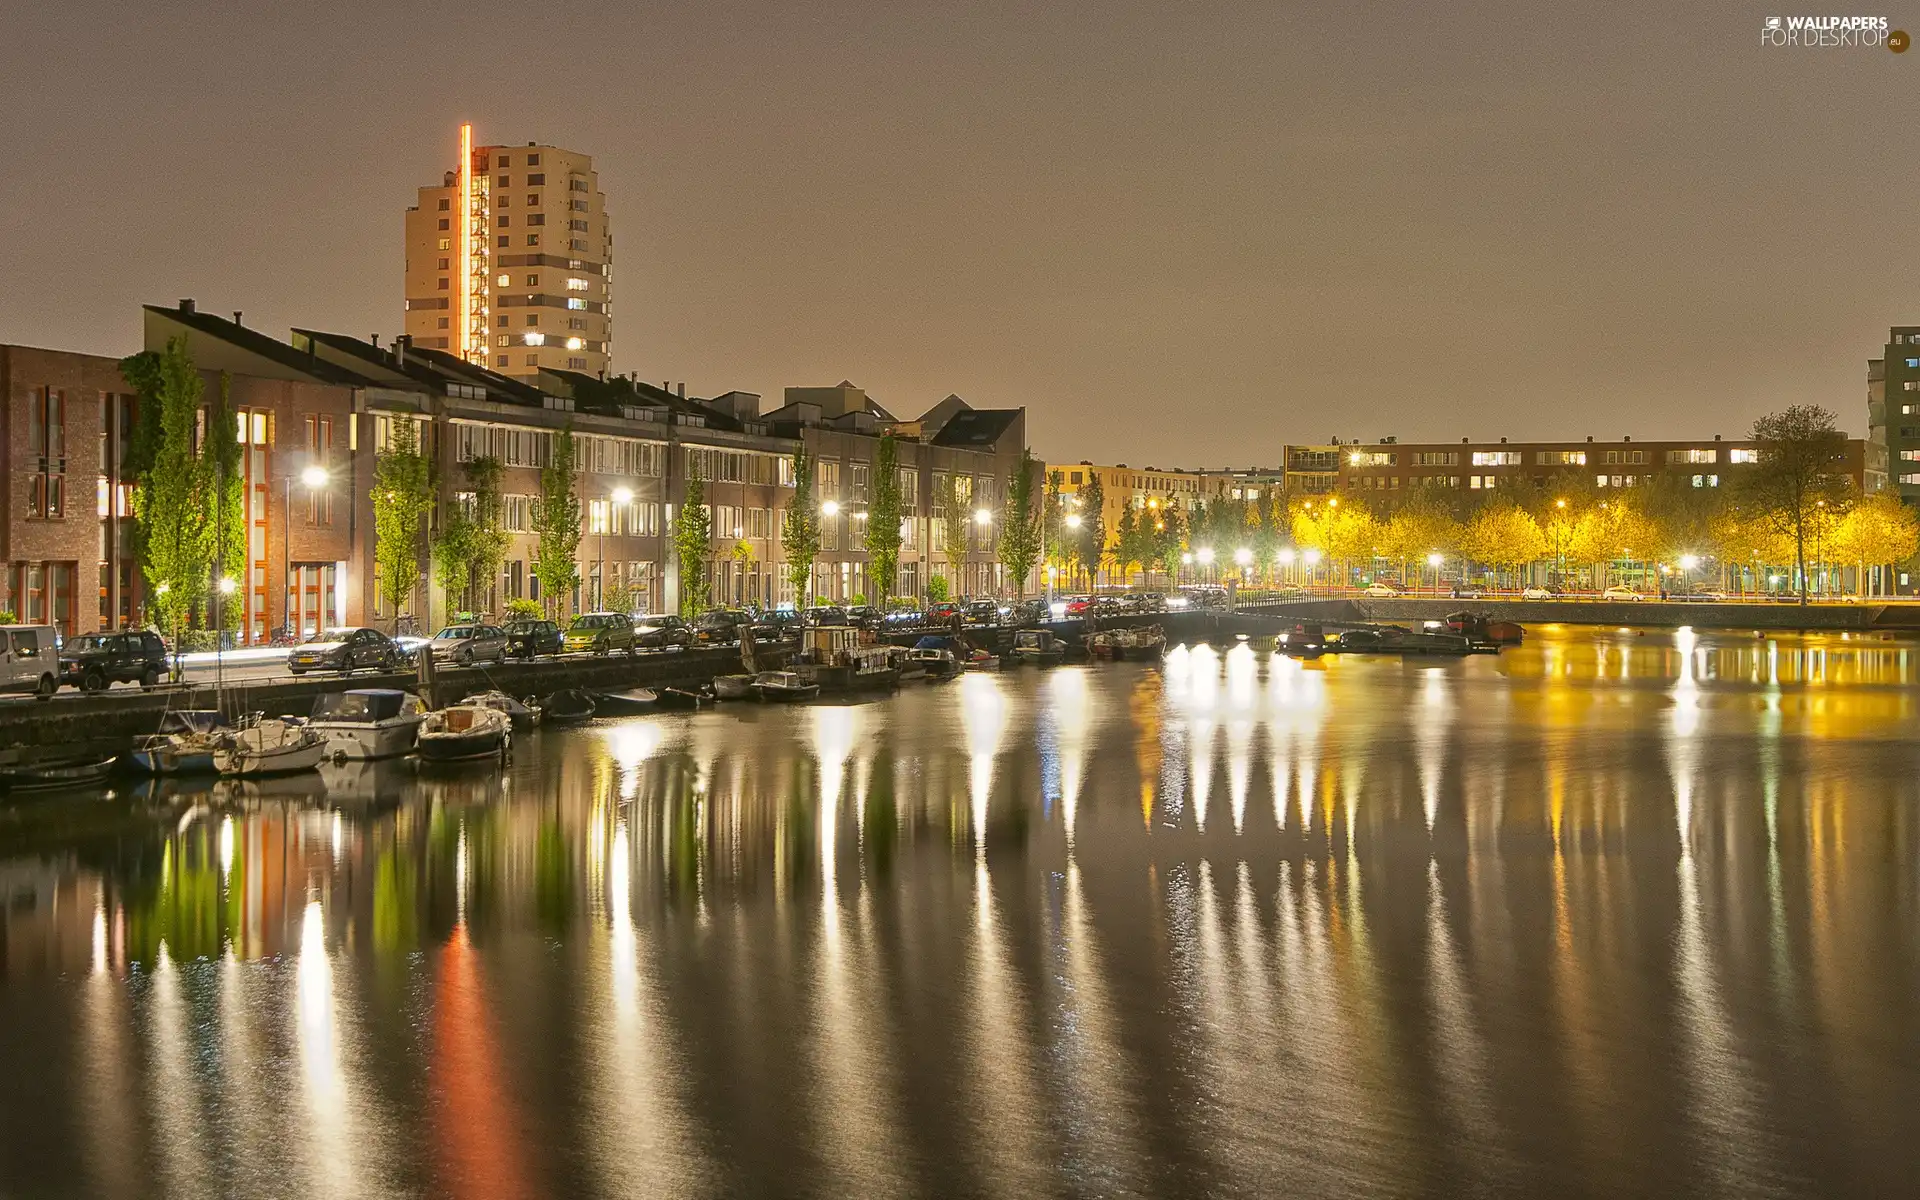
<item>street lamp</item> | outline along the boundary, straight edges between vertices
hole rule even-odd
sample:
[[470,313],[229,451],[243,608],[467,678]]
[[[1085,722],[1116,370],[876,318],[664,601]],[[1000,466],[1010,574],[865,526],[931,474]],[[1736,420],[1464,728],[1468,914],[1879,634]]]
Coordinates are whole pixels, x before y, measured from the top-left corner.
[[1443,557],[1439,552],[1435,551],[1429,553],[1426,558],[1427,565],[1434,571],[1434,587],[1437,595],[1440,582],[1439,574],[1443,561]]
[[837,501],[833,500],[828,500],[822,503],[820,511],[826,517],[831,519],[839,515],[840,507]]
[[634,493],[630,487],[620,485],[612,489],[609,494],[610,507],[598,533],[599,568],[594,605],[596,609],[605,608],[607,563],[605,556],[605,539],[614,522],[613,507],[624,507],[633,501]]
[[[291,569],[291,495],[294,478],[290,473],[285,480],[283,515],[283,581],[286,596],[283,626],[288,639],[297,640],[294,624],[296,602],[299,594]],[[326,488],[330,482],[330,473],[325,467],[311,462],[299,472],[300,481],[311,494]]]

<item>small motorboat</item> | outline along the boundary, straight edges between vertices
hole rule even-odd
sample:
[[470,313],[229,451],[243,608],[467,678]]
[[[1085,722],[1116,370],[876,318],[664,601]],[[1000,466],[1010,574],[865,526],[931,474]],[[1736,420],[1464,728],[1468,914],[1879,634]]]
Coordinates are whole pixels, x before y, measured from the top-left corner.
[[798,674],[788,671],[763,672],[755,677],[754,689],[760,700],[775,702],[795,702],[813,699],[820,693],[819,685],[805,680]]
[[427,713],[419,729],[416,752],[422,762],[452,762],[494,757],[504,754],[511,742],[512,722],[508,713],[487,705],[463,703]]
[[164,776],[215,773],[214,752],[231,733],[223,714],[212,710],[171,710],[162,715],[157,732],[137,738],[125,761],[137,773],[154,776]]
[[1158,624],[1142,627],[1104,630],[1089,636],[1089,649],[1093,658],[1113,661],[1134,660],[1153,660],[1161,658],[1164,652],[1164,635]]
[[340,758],[384,759],[409,754],[427,710],[417,696],[395,689],[357,689],[342,692],[326,693],[316,697],[306,725],[324,738],[329,756]]
[[651,688],[634,688],[619,692],[594,694],[595,715],[612,717],[644,715],[655,711],[659,706],[659,695]]
[[1277,649],[1285,655],[1298,658],[1319,658],[1326,650],[1329,643],[1322,627],[1318,622],[1296,621],[1286,630],[1277,636]]
[[711,705],[714,701],[714,695],[703,691],[669,686],[659,689],[657,695],[657,706],[661,709],[681,711],[690,711]]
[[1493,618],[1490,614],[1462,611],[1446,615],[1445,626],[1449,631],[1464,636],[1476,646],[1500,647],[1520,644],[1524,637],[1524,628],[1515,622]]
[[1015,632],[1013,645],[1007,656],[1012,662],[1022,665],[1051,666],[1061,662],[1065,654],[1065,644],[1050,630],[1024,629]]
[[81,758],[24,762],[0,767],[0,787],[17,792],[98,785],[106,780],[115,762],[112,757],[101,759]]
[[594,697],[589,693],[576,689],[566,689],[550,694],[540,705],[543,722],[548,725],[567,725],[581,723],[592,719],[597,714],[597,705]]
[[273,718],[263,718],[234,733],[214,755],[215,767],[223,777],[254,777],[314,770],[328,754],[329,742],[324,736],[306,724]]
[[981,671],[995,671],[1001,669],[1002,661],[1000,657],[982,649],[976,649],[965,659],[963,665],[966,670]]
[[475,705],[494,709],[507,715],[515,731],[530,730],[540,722],[541,710],[503,691],[492,690],[467,697],[461,701],[461,705]]
[[722,700],[754,699],[753,685],[754,676],[749,674],[730,674],[715,677],[711,682],[715,696]]
[[960,661],[954,650],[951,638],[930,635],[920,638],[906,654],[906,662],[902,667],[903,676],[908,668],[929,679],[942,680],[954,678],[960,671]]

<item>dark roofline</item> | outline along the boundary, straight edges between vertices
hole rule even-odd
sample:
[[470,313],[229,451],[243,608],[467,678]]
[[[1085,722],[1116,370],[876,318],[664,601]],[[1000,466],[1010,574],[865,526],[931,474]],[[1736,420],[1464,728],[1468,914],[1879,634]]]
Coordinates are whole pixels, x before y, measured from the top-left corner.
[[165,317],[198,332],[214,337],[327,383],[356,387],[373,386],[371,381],[338,365],[300,351],[292,346],[225,318],[195,310],[149,304],[142,307],[147,311]]

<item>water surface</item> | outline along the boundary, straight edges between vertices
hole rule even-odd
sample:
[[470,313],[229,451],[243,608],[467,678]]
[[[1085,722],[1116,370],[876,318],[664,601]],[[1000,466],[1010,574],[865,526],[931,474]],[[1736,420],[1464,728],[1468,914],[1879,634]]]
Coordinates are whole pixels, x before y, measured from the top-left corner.
[[1914,645],[1867,638],[1546,629],[1504,656],[1432,664],[1362,657],[1305,664],[1235,649],[1181,648],[1158,670],[1127,664],[969,677],[857,706],[727,707],[525,736],[510,767],[422,773],[400,763],[327,770],[324,780],[0,803],[0,1194],[606,1196],[1910,1195],[1920,1147],[1920,801]]

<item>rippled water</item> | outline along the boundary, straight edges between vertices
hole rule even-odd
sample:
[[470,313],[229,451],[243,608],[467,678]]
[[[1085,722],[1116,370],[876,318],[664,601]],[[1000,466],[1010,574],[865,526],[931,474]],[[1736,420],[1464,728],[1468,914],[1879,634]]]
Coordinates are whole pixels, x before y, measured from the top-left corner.
[[0,805],[0,1194],[110,1195],[1911,1195],[1920,1137],[1920,778],[1914,742],[1920,663],[1911,644],[1870,639],[1545,629],[1506,656],[1431,664],[1360,658],[1307,664],[1203,647],[1175,652],[1162,670],[1117,665],[968,678],[853,707],[740,707],[524,737],[508,771],[330,770],[324,782]]

